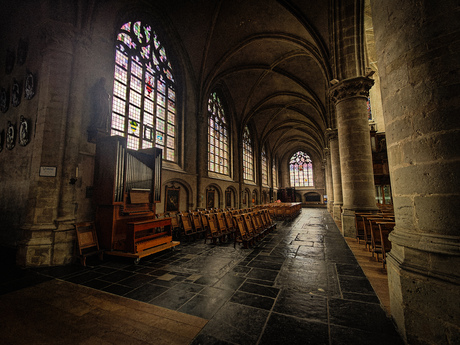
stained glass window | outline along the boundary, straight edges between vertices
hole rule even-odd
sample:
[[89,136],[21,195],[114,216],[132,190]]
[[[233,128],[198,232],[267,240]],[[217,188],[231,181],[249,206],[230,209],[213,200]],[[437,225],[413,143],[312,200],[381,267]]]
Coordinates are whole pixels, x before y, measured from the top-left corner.
[[254,181],[254,170],[253,165],[254,167],[253,156],[253,152],[251,139],[248,127],[246,125],[243,134],[243,177],[245,180]]
[[157,147],[163,149],[163,159],[176,161],[176,92],[176,87],[171,66],[163,46],[160,42],[156,33],[149,24],[139,21],[123,23],[118,33],[115,54],[114,88],[113,95],[111,131],[111,135],[118,135],[127,137],[128,148],[136,150],[143,148]]
[[229,142],[227,121],[221,98],[216,92],[212,92],[208,100],[208,170],[214,172],[227,175],[229,174]]
[[372,112],[371,107],[371,102],[369,96],[367,99],[367,106],[368,120],[371,121],[373,120]]
[[290,181],[291,187],[303,187],[314,186],[313,181],[312,161],[308,155],[304,152],[298,151],[291,157],[289,165],[290,165]]
[[268,181],[267,162],[267,158],[265,148],[263,148],[261,154],[261,158],[262,178],[262,182],[264,185],[268,185]]
[[272,171],[272,179],[273,187],[277,187],[277,175],[276,162],[275,158],[273,158]]

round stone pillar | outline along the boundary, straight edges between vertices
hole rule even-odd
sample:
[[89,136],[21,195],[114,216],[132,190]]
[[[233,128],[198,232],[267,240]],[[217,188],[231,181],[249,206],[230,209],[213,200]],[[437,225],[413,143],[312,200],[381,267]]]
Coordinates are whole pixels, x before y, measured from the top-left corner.
[[331,156],[329,148],[325,148],[325,161],[326,173],[325,171],[326,178],[326,182],[327,204],[327,209],[330,214],[333,214],[334,194],[333,182],[332,175]]
[[459,102],[460,86],[458,77],[460,48],[459,40],[460,26],[458,1],[448,0],[440,2],[425,0],[414,2],[389,0],[372,2],[373,21],[382,92],[383,108],[396,223],[395,229],[390,235],[392,250],[388,258],[388,274],[390,293],[391,313],[408,344],[460,344],[460,235],[459,231],[460,209],[460,141]]
[[378,210],[375,199],[375,193],[370,136],[367,113],[367,99],[369,91],[373,84],[373,80],[365,77],[357,77],[343,80],[334,86],[331,90],[331,95],[336,107],[340,161],[343,202],[342,211],[342,234],[347,237],[355,237],[356,232],[354,212],[359,211],[374,211]]
[[338,133],[337,129],[331,129],[328,134],[329,138],[329,143],[331,154],[332,177],[334,194],[333,215],[334,220],[341,222],[341,216],[343,203],[342,182],[340,162],[339,144],[338,137]]

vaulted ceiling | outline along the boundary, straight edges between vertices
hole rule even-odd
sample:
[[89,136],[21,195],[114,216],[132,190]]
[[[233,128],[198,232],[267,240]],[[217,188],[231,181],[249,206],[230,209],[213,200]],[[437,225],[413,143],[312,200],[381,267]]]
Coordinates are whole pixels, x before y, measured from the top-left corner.
[[187,0],[169,0],[161,5],[171,22],[188,54],[198,88],[202,94],[197,96],[202,102],[215,85],[224,85],[231,102],[236,122],[240,129],[248,123],[259,144],[266,145],[268,152],[281,158],[299,148],[321,157],[325,144],[325,130],[329,127],[327,93],[331,72],[329,64],[329,20],[328,1],[308,1],[294,0],[290,1],[262,0]]

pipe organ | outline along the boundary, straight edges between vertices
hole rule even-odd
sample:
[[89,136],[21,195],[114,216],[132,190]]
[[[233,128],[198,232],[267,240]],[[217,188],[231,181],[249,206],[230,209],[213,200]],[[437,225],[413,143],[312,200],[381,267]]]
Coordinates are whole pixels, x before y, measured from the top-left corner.
[[94,200],[97,207],[96,212],[96,223],[100,245],[108,254],[132,257],[138,261],[141,257],[178,245],[179,242],[172,241],[171,226],[171,218],[156,219],[155,204],[161,201],[161,172],[162,154],[161,149],[155,148],[143,149],[138,151],[127,149],[126,138],[115,136],[102,138],[97,142],[96,154]]

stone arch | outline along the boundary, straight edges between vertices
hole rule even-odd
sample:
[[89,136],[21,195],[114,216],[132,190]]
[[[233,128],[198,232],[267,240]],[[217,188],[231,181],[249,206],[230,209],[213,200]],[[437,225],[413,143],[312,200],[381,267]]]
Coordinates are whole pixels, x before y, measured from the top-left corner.
[[251,195],[251,193],[250,189],[246,187],[242,190],[241,203],[241,208],[245,208],[249,207],[249,203]]
[[[214,183],[211,183],[206,186],[205,191],[205,208],[222,208],[224,204],[223,199],[223,193],[222,189],[219,185]],[[210,200],[211,196],[213,198],[213,202],[211,204]]]
[[[237,191],[235,187],[231,186],[229,186],[228,188],[227,186],[225,193],[226,193],[225,196],[224,206],[233,208],[237,207],[237,201],[238,203],[237,196]],[[230,193],[230,197],[229,202],[230,200],[230,206],[228,205],[227,200],[227,193]]]
[[304,201],[308,203],[309,202],[313,202],[317,203],[321,202],[321,197],[320,193],[316,192],[308,192],[304,194]]
[[179,204],[178,211],[186,211],[194,208],[193,201],[193,189],[187,181],[181,179],[173,178],[166,181],[162,184],[162,192],[161,203],[157,204],[157,209],[156,213],[161,213],[166,212],[166,199],[167,195],[166,194],[167,188],[179,188]]
[[250,206],[252,206],[256,205],[260,203],[259,200],[259,190],[256,188],[255,187],[252,191],[251,195]]

